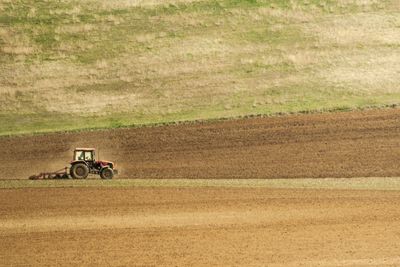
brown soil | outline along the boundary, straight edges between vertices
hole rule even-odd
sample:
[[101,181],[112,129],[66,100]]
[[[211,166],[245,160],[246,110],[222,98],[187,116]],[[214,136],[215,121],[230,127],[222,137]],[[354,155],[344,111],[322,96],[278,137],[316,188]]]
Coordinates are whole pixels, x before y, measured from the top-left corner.
[[0,138],[0,179],[24,179],[37,172],[55,170],[63,167],[70,161],[73,147],[92,146],[99,149],[101,158],[115,161],[121,172],[120,178],[242,178],[333,177],[400,176],[400,109],[388,109],[339,113],[300,115],[266,118],[258,118],[146,128],[124,129],[75,133],[62,133],[34,136]]
[[54,266],[58,265],[123,266],[345,266],[400,266],[400,261],[399,192],[279,189],[201,188],[102,188],[66,188],[48,189],[28,189],[0,190],[0,265],[11,266]]

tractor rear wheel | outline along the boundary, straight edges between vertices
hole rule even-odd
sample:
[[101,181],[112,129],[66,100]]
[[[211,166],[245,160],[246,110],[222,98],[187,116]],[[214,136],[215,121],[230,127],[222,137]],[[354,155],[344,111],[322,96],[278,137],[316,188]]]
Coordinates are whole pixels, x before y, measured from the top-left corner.
[[89,173],[89,169],[87,165],[83,163],[76,163],[78,164],[74,164],[71,168],[71,176],[76,179],[83,179],[87,178],[87,177]]
[[103,179],[112,179],[114,175],[113,169],[112,169],[108,167],[104,168],[103,168],[100,173],[100,177]]

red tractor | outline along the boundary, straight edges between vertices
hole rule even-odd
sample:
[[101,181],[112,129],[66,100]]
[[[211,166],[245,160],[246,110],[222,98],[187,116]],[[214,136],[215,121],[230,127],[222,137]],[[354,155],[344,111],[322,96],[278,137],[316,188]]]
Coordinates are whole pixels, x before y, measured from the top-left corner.
[[86,179],[89,173],[94,174],[99,174],[102,179],[112,179],[114,175],[118,173],[116,169],[114,169],[115,166],[113,162],[109,161],[101,160],[96,160],[95,155],[95,148],[76,148],[74,151],[73,160],[70,167],[70,173],[69,173],[72,178],[79,179]]
[[112,179],[115,174],[118,174],[118,172],[115,168],[115,164],[110,161],[100,160],[96,160],[94,148],[76,148],[74,151],[73,159],[70,164],[69,171],[68,173],[68,166],[62,169],[54,172],[43,172],[38,175],[33,175],[28,178],[33,180],[44,179],[65,179],[70,178],[79,179],[83,179],[87,178],[89,174],[98,174],[103,179]]

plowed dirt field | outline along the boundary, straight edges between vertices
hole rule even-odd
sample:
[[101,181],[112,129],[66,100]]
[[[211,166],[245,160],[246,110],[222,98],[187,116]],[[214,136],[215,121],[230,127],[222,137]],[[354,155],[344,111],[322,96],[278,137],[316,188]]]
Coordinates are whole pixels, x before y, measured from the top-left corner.
[[0,265],[5,266],[223,266],[400,266],[400,235],[400,191],[373,191],[278,189],[254,188],[250,189],[236,188],[203,188],[80,188],[4,189],[0,191]]
[[74,147],[95,147],[99,149],[101,158],[115,161],[121,172],[120,178],[254,178],[339,177],[400,176],[400,109],[388,109],[337,113],[287,116],[267,118],[257,118],[166,126],[71,133],[60,133],[43,135],[0,138],[0,179],[25,179],[34,173],[59,169],[68,164]]

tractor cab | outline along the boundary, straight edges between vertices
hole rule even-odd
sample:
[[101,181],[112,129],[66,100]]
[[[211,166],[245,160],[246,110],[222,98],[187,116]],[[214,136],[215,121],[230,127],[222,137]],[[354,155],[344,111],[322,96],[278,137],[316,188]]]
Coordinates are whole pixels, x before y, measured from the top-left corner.
[[95,161],[95,149],[93,148],[76,148],[74,151],[73,161],[80,161],[91,162]]

